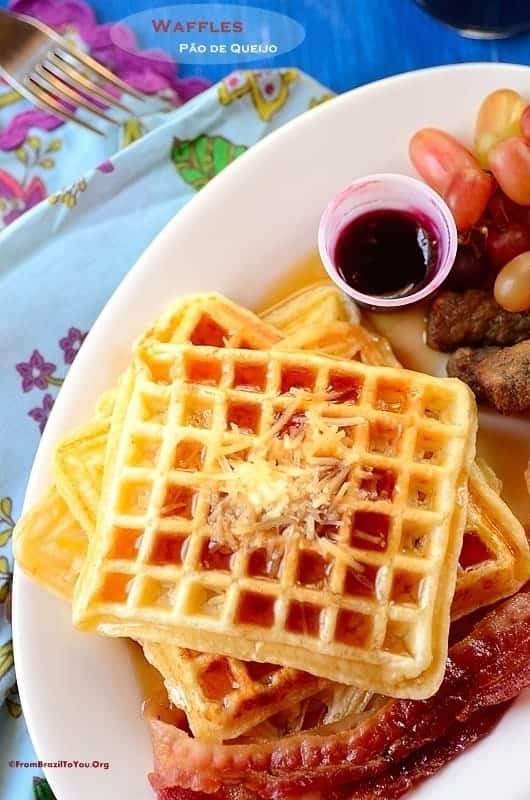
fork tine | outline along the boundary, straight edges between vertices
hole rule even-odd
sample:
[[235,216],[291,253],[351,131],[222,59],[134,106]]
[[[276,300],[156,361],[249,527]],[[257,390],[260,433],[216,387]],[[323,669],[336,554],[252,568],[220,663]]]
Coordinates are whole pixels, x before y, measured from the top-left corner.
[[62,57],[58,51],[48,53],[48,62],[73,81],[89,91],[92,94],[96,96],[110,105],[120,109],[127,113],[132,114],[132,110],[104,89],[97,85],[86,77],[83,73],[77,70]]
[[98,75],[111,84],[139,100],[146,101],[146,96],[123,81],[108,69],[95,60],[90,56],[76,48],[76,47],[65,41],[64,46],[65,51],[70,55],[92,70]]
[[46,91],[35,81],[30,76],[24,77],[24,82],[21,88],[29,101],[43,109],[52,113],[65,121],[70,121],[75,123],[88,130],[101,136],[106,136],[105,132],[72,114],[58,101]]
[[73,87],[56,74],[45,65],[36,65],[34,70],[46,83],[50,85],[54,94],[58,95],[60,100],[71,100],[77,105],[82,107],[113,124],[118,125],[118,121],[108,115],[90,100],[82,95]]

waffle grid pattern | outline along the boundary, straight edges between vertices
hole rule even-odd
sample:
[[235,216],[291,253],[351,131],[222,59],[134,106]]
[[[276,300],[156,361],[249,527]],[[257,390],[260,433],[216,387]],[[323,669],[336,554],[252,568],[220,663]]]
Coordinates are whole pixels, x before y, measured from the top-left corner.
[[[144,642],[144,655],[163,675],[171,698],[173,686],[177,686],[191,727],[196,737],[207,742],[234,738],[288,707],[292,715],[301,701],[318,693],[326,687],[328,694],[328,708],[332,709],[334,704],[333,684],[301,671],[266,663],[250,662],[179,648],[177,658],[173,658],[175,648],[171,648],[152,642]],[[365,693],[351,688],[352,698],[364,699]]]
[[[451,515],[446,511],[466,498],[457,496],[458,475],[464,464],[472,414],[467,392],[459,384],[417,375],[368,368],[305,354],[186,348],[165,350],[159,347],[145,350],[150,375],[137,374],[121,442],[122,452],[114,471],[120,478],[109,519],[113,520],[101,535],[103,561],[92,565],[92,587],[78,608],[79,621],[93,614],[156,625],[195,625],[236,638],[243,629],[249,638],[294,646],[306,651],[318,645],[323,655],[378,663],[391,661],[404,676],[417,676],[432,660],[433,612],[436,595],[446,590],[437,583],[448,542]],[[278,578],[251,576],[248,550],[244,546],[231,555],[226,568],[209,569],[204,557],[209,513],[215,494],[219,447],[249,442],[247,452],[260,451],[260,437],[291,402],[290,390],[308,388],[308,402],[331,420],[354,415],[363,422],[352,427],[350,448],[360,455],[350,477],[356,486],[353,517],[344,517],[336,542],[329,543],[333,555],[326,570],[325,587],[301,584],[302,560],[321,556],[304,541],[287,542]],[[346,589],[348,563],[356,574],[358,562],[374,580],[374,594]],[[312,392],[318,396],[330,390],[341,390],[344,402],[311,403]],[[179,447],[202,449],[200,474],[196,459],[179,463]],[[255,385],[239,388],[238,369],[255,372]],[[142,468],[137,445],[152,454]],[[330,661],[323,670],[333,679],[334,669]],[[237,641],[226,645],[237,656]],[[123,451],[124,441],[132,442],[132,450]],[[160,551],[171,554],[160,564]]]
[[[75,509],[75,515],[83,530],[87,533],[95,529],[98,508],[104,469],[104,456],[110,428],[110,421],[107,417],[95,418],[75,429],[59,443],[54,454],[54,463],[56,482],[61,495],[71,509]],[[104,395],[105,399],[109,392]]]
[[155,322],[137,341],[136,348],[141,349],[150,342],[169,343],[188,343],[200,346],[235,347],[247,349],[266,350],[282,339],[282,334],[274,327],[258,317],[254,313],[216,293],[190,295],[180,300],[158,318]]
[[459,559],[456,588],[452,608],[452,615],[455,620],[479,608],[493,603],[517,591],[530,576],[530,550],[524,528],[499,496],[500,486],[489,485],[482,470],[475,463],[470,471],[468,513],[462,548]]
[[[97,504],[101,491],[106,440],[102,443],[100,425],[90,422],[78,428],[62,442],[56,453],[57,481],[61,497],[51,490],[32,511],[30,532],[29,513],[23,516],[17,528],[19,561],[26,570],[32,552],[39,560],[39,579],[52,589],[60,579],[60,575],[54,575],[53,565],[64,562],[64,551],[78,554],[81,564],[86,546],[84,534],[78,529],[80,524],[87,535],[92,535],[97,514]],[[499,495],[500,487],[488,485],[479,466],[474,465],[470,474],[468,515],[458,569],[456,590],[452,608],[452,618],[456,619],[515,591],[530,574],[530,553],[524,530]],[[76,572],[68,583],[67,599],[71,600],[73,586],[77,577]],[[79,524],[74,521],[70,508],[74,511]],[[60,500],[68,497],[68,507]],[[35,529],[35,519],[40,521]]]

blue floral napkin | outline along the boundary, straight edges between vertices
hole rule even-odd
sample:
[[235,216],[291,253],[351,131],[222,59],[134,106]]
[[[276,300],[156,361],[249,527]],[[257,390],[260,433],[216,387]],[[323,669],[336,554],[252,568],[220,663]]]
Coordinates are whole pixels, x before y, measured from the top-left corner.
[[[0,602],[5,613],[0,625],[0,785],[3,797],[13,800],[47,799],[52,796],[33,763],[36,759],[25,727],[16,686],[8,613],[12,558],[10,540],[22,504],[27,478],[38,442],[67,371],[92,323],[114,289],[156,234],[197,191],[266,134],[331,96],[322,85],[295,70],[234,73],[208,90],[200,79],[179,80],[161,60],[143,62],[140,56],[125,56],[109,41],[106,26],[97,26],[90,8],[77,0],[17,0],[17,10],[38,15],[88,48],[137,87],[154,95],[151,106],[136,104],[134,114],[104,140],[25,105],[4,85],[0,85],[0,296],[2,300],[2,335],[0,339],[2,413],[0,419]],[[177,108],[168,114],[159,110],[158,93],[168,97]],[[15,760],[28,763],[27,767],[9,766]]]

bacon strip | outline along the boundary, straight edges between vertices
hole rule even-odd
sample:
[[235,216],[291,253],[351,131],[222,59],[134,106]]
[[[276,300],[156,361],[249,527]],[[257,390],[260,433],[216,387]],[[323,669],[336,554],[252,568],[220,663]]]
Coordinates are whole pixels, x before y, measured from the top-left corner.
[[[157,800],[259,800],[258,796],[243,787],[237,786],[223,786],[219,791],[214,794],[208,794],[201,792],[195,792],[189,789],[185,789],[178,787],[171,787],[157,791]],[[342,800],[342,798],[337,798],[337,800]]]
[[[437,772],[450,761],[475,743],[489,734],[510,706],[510,702],[482,709],[471,717],[466,723],[453,725],[445,739],[422,749],[378,778],[363,782],[353,786],[347,785],[326,795],[327,800],[397,800],[421,782]],[[258,796],[240,787],[223,787],[213,795],[175,787],[159,790],[158,800],[258,800]]]
[[443,740],[423,748],[379,777],[356,785],[345,787],[334,797],[328,800],[382,800],[397,800],[421,782],[436,773],[452,760],[475,743],[490,733],[510,706],[510,702],[485,708],[477,712],[465,723],[452,726]]
[[[160,793],[172,787],[178,787],[228,799],[227,787],[239,785],[267,800],[283,800],[290,795],[310,791],[330,791],[347,784],[370,787],[379,778],[408,767],[415,774],[419,767],[422,754],[450,752],[452,739],[473,740],[473,730],[479,731],[490,717],[481,710],[510,701],[530,682],[530,594],[520,593],[485,616],[466,638],[451,648],[443,683],[435,697],[422,701],[398,700],[390,702],[354,730],[328,735],[303,733],[258,745],[210,745],[192,739],[180,729],[159,720],[151,720],[156,772],[149,777],[153,786],[162,800],[171,800],[175,795]],[[177,793],[178,800],[193,800]],[[356,797],[350,785],[349,797]]]

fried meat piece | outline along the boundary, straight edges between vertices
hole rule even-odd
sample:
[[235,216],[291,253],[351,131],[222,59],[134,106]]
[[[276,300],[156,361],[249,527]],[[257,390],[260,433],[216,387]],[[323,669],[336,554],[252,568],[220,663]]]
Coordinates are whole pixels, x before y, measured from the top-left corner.
[[475,350],[468,348],[460,348],[448,359],[447,372],[449,376],[459,378],[467,383],[474,392],[478,400],[486,401],[503,414],[514,414],[530,409],[530,339],[510,347],[502,348],[482,348]]
[[428,314],[427,327],[427,342],[431,348],[444,352],[450,352],[461,346],[483,346],[492,345],[503,346],[512,345],[530,338],[530,312],[516,313],[505,311],[496,303],[490,292],[482,290],[469,290],[462,293],[443,291],[435,298]]
[[485,401],[486,397],[482,386],[478,380],[476,374],[477,366],[485,359],[497,352],[501,348],[493,347],[476,348],[466,347],[462,347],[455,351],[450,357],[447,364],[447,374],[451,377],[458,377],[468,385],[472,390],[476,397],[477,401]]

